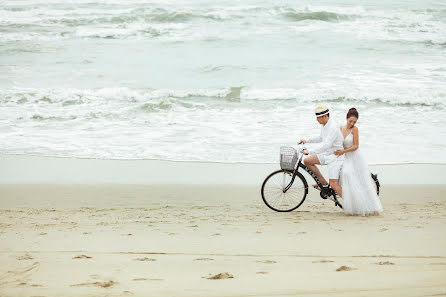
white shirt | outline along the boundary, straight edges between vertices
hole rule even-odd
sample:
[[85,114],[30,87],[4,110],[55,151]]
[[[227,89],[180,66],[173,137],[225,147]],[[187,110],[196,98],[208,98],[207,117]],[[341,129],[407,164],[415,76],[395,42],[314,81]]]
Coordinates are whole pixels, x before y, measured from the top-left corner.
[[341,132],[340,127],[334,119],[329,119],[327,123],[321,127],[321,134],[316,137],[311,137],[306,141],[309,143],[319,143],[311,149],[308,150],[309,154],[322,154],[326,156],[331,160],[334,160],[336,156],[333,154],[337,150],[343,150],[343,136]]

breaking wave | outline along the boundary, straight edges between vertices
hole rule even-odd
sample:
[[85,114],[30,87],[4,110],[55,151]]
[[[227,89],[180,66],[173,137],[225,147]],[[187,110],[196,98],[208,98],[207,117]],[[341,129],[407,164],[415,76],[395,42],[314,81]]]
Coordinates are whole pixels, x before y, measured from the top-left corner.
[[123,111],[135,106],[140,110],[148,112],[166,111],[177,107],[184,108],[209,108],[220,107],[225,103],[242,103],[255,109],[262,109],[262,101],[268,109],[267,102],[277,102],[286,101],[296,105],[318,103],[347,103],[356,104],[360,103],[393,106],[420,107],[434,107],[445,108],[446,95],[440,91],[429,98],[423,97],[415,97],[383,95],[378,97],[365,94],[359,97],[353,97],[343,94],[335,95],[331,92],[315,89],[302,89],[282,88],[260,89],[245,87],[227,87],[229,88],[185,90],[152,89],[109,88],[95,89],[58,89],[6,90],[0,91],[0,103],[3,107],[19,105],[31,105],[44,107],[56,106],[60,108],[70,108],[74,106],[99,106],[104,104],[113,106],[118,105],[124,107]]

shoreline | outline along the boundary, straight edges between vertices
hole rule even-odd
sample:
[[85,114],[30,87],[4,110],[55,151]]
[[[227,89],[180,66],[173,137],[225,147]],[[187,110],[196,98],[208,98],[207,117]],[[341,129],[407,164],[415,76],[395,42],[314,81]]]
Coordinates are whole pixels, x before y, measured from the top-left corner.
[[[226,163],[153,160],[88,159],[61,157],[48,157],[24,155],[0,155],[0,180],[0,184],[136,184],[161,184],[224,185],[261,185],[265,177],[274,171],[280,169],[280,165],[276,163]],[[423,185],[434,184],[441,185],[446,183],[444,175],[446,164],[415,163],[415,164],[369,165],[370,171],[378,174],[381,184]],[[321,170],[324,175],[327,167],[322,166]],[[305,173],[307,181],[311,182],[311,177]]]
[[[49,155],[39,154],[17,153],[0,153],[0,157],[3,156],[29,157],[48,158],[63,159],[86,160],[93,160],[116,161],[157,161],[179,163],[192,163],[221,164],[236,164],[243,165],[243,164],[250,165],[265,165],[278,164],[278,162],[245,162],[235,161],[231,162],[217,161],[191,160],[160,159],[152,158],[115,158],[87,157],[69,156]],[[446,165],[446,162],[441,162],[437,163],[433,162],[397,162],[393,163],[370,163],[369,166],[378,166],[401,165]]]

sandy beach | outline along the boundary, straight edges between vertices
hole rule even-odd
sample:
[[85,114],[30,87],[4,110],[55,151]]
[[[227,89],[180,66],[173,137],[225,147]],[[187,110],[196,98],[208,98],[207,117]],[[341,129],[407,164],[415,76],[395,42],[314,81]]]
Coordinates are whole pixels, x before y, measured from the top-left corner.
[[347,217],[329,201],[319,199],[317,191],[311,190],[306,202],[296,211],[289,213],[276,213],[268,209],[261,200],[258,185],[178,184],[28,183],[0,184],[0,296],[311,296],[446,296],[446,185],[382,185],[381,197],[385,212],[379,217]]

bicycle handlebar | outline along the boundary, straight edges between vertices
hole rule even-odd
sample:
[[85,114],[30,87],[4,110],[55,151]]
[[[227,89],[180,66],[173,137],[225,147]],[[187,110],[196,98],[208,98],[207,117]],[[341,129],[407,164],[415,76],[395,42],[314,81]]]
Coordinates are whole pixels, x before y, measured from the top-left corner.
[[303,142],[299,142],[298,145],[298,151],[299,153],[303,153],[304,150],[306,150],[306,148],[302,146],[305,144]]

